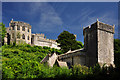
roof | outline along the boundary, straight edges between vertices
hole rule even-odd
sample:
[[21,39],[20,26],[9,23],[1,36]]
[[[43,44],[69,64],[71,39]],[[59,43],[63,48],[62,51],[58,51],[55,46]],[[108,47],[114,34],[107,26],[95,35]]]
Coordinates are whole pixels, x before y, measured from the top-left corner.
[[69,50],[69,51],[63,54],[59,55],[60,56],[73,53],[81,51],[84,51],[84,48],[80,49],[74,50],[73,51]]
[[67,67],[67,63],[62,61],[59,61],[57,60],[59,66],[62,67]]
[[25,22],[19,21],[11,21],[10,24],[19,25],[19,26],[23,26],[27,27],[31,29],[31,25]]
[[63,58],[67,58],[73,56],[79,56],[77,55],[81,56],[85,56],[85,51],[83,47],[82,49],[78,49],[73,51],[68,51],[67,53],[59,55],[59,57],[58,55],[59,59]]
[[49,59],[49,54],[45,56],[40,63],[43,63],[48,61]]
[[55,52],[51,57],[50,56],[48,62],[47,60],[49,67],[50,65],[52,68],[55,63],[58,57]]

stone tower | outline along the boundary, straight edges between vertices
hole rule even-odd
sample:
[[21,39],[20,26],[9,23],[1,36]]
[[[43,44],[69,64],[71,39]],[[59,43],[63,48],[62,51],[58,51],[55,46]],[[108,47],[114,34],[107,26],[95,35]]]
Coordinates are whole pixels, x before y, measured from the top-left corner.
[[6,30],[7,32],[10,36],[10,42],[13,43],[14,42],[19,43],[26,42],[27,44],[31,44],[31,25],[27,23],[19,21],[13,21],[13,19],[12,19],[9,24],[9,26]]
[[83,29],[84,41],[84,47],[86,54],[86,65],[89,66],[93,66],[97,63],[98,63],[102,66],[103,64],[107,64],[105,65],[108,66],[113,65],[114,67],[114,43],[113,45],[114,41],[114,37],[113,39],[114,33],[114,26],[108,25],[109,24],[105,24],[101,22],[100,23],[97,19],[97,22],[96,22],[90,26],[87,27]]

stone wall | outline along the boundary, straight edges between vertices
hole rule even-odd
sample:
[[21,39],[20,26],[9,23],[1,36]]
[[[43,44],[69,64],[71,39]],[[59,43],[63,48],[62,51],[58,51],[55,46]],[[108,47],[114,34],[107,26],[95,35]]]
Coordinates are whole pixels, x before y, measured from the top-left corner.
[[[17,44],[18,43],[24,42],[28,44],[31,44],[31,26],[28,24],[23,22],[17,21],[13,21],[13,20],[9,23],[9,27],[5,30],[7,30],[7,34],[8,32],[10,36],[10,41],[12,44],[15,40]],[[25,35],[25,39],[22,38],[23,33]],[[25,29],[23,32],[22,28],[25,27]],[[17,37],[19,33],[20,37],[20,38]],[[20,27],[19,28],[19,29],[16,28]],[[29,28],[29,32],[28,30]],[[29,35],[29,39],[28,37]]]
[[76,50],[63,54],[59,56],[59,59],[65,61],[71,65],[79,64],[89,66],[87,67],[93,66],[97,63],[99,63],[102,67],[106,62],[106,66],[108,66],[113,65],[114,67],[114,34],[113,36],[114,32],[114,26],[112,26],[98,21],[92,24],[92,25],[87,27],[83,29],[84,41],[84,49],[82,50]]
[[84,34],[84,46],[85,44],[84,48],[86,51],[86,58],[87,56],[86,61],[87,61],[86,64],[88,66],[95,66],[93,65],[97,63],[97,23],[96,22],[90,26],[87,27],[83,30]]
[[86,57],[85,53],[83,49],[77,49],[79,50],[70,51],[64,54],[59,55],[58,58],[61,62],[62,61],[67,62],[67,64],[69,67],[76,64],[86,65]]
[[48,64],[50,67],[54,67],[52,66],[54,65],[56,61],[58,56],[57,56],[55,52],[51,57],[49,57]]
[[114,29],[114,27],[112,26],[101,23],[99,23],[98,30],[98,64],[99,62],[102,66],[105,62],[108,67],[111,63],[114,67],[114,43],[113,45],[114,41],[114,37],[113,39],[114,35],[113,37]]
[[83,56],[74,56],[73,59],[73,65],[78,64],[85,65],[86,64],[85,59],[87,57]]
[[60,49],[60,46],[59,48],[57,42],[49,39],[47,39],[43,36],[40,35],[42,34],[32,34],[32,45],[43,46],[45,46],[53,48]]

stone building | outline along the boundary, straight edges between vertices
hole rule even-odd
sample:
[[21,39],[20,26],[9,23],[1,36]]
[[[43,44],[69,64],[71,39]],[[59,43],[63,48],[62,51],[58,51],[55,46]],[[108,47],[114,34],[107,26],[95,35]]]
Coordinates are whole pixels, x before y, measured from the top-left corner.
[[32,43],[33,45],[42,46],[46,46],[52,48],[60,49],[60,47],[58,47],[58,42],[57,44],[56,40],[46,39],[47,38],[43,35],[45,34],[32,34]]
[[31,45],[44,46],[50,47],[53,48],[60,49],[60,47],[58,47],[58,42],[57,44],[56,40],[49,39],[45,39],[47,38],[43,35],[45,34],[32,34],[31,31],[31,25],[30,25],[27,23],[19,21],[13,21],[13,19],[12,19],[9,24],[9,27],[6,28],[7,34],[5,38],[4,37],[4,42],[9,44],[14,42],[19,43],[26,43]]
[[107,65],[105,66],[110,66],[110,65],[114,66],[114,40],[113,35],[114,37],[114,26],[113,26],[100,22],[97,20],[98,21],[92,24],[92,25],[87,27],[83,29],[84,41],[84,48],[82,49],[80,49],[72,51],[71,50],[64,54],[58,55],[58,60],[61,61],[66,62],[69,67],[73,65],[78,64],[84,65],[90,67],[90,66],[94,66],[97,62],[98,63],[102,66],[105,64]]
[[44,58],[40,63],[47,63],[49,65],[47,66],[53,67],[54,65],[55,64],[59,66],[60,67],[68,67],[66,62],[60,61],[58,59],[58,55],[55,53],[51,54],[49,54],[45,57]]
[[[9,37],[10,39],[10,44],[11,43],[15,42],[18,43],[24,43],[31,44],[31,25],[30,25],[27,23],[19,21],[13,21],[13,18],[9,24],[9,27],[6,29],[7,33],[7,37]],[[5,38],[5,42],[9,41],[9,40],[6,40]],[[9,38],[7,38],[7,39],[8,39]]]

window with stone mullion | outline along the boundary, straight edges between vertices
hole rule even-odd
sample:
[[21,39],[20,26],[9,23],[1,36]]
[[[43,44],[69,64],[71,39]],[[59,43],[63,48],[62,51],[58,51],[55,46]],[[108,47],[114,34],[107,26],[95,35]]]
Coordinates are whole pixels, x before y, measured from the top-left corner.
[[25,26],[23,26],[22,29],[22,31],[25,31]]
[[17,26],[17,30],[20,30],[20,26]]
[[23,39],[25,39],[25,35],[23,33],[22,38]]

